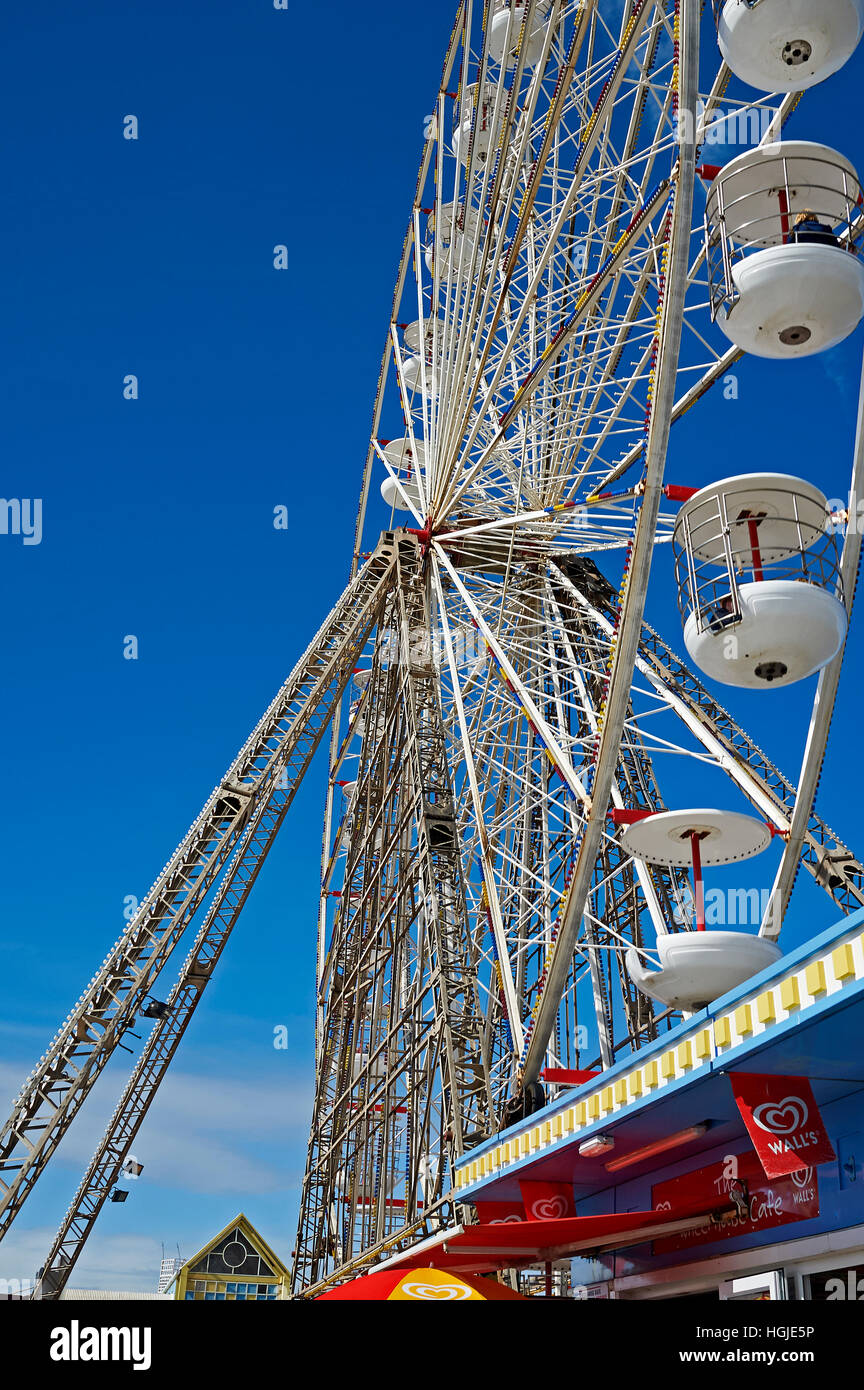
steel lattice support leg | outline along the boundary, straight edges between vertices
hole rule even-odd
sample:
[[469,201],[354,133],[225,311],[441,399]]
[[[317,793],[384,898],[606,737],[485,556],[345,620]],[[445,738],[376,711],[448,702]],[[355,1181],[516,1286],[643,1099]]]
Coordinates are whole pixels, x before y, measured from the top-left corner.
[[[281,789],[296,789],[345,687],[384,597],[394,559],[392,536],[385,534],[379,547],[343,595],[197,819],[35,1071],[30,1075],[0,1136],[0,1239],[5,1234],[93,1085],[140,1010],[165,963],[233,855],[253,842],[263,810]],[[233,869],[224,882],[233,882]]]
[[483,1018],[479,1002],[437,675],[432,656],[428,586],[416,540],[407,535],[399,540],[398,570],[385,633],[379,643],[363,712],[363,750],[352,800],[352,831],[342,895],[329,949],[324,1028],[294,1270],[295,1289],[302,1291],[364,1265],[379,1250],[428,1235],[448,1215],[451,1160],[491,1131],[492,1107]]

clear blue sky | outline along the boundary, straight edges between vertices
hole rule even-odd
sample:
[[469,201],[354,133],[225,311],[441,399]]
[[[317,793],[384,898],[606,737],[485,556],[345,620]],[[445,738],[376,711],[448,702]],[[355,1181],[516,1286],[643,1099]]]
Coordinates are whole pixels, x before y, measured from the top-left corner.
[[[43,543],[0,536],[3,595],[3,922],[0,940],[0,1101],[4,1107],[122,928],[124,898],[142,895],[345,583],[378,367],[423,136],[453,15],[453,3],[293,5],[282,13],[269,0],[46,3],[7,17],[0,101],[4,154],[2,405],[2,495],[43,498]],[[153,1287],[162,1242],[190,1254],[242,1208],[284,1258],[293,1245],[312,1084],[312,988],[323,767],[309,777],[135,1150],[146,1171],[125,1206],[108,1206],[72,1281],[75,1286]],[[862,335],[809,364],[743,364],[739,401],[708,400],[676,428],[668,476],[679,481],[760,467],[809,473],[838,496],[848,475]],[[113,1066],[0,1251],[0,1277],[26,1277],[39,1265],[107,1116],[121,1077]],[[860,845],[852,771],[857,765],[861,643],[854,637],[820,805],[839,832]],[[861,59],[803,105],[789,133],[832,141],[864,167],[856,88]],[[789,772],[799,765],[807,689],[776,700],[738,700],[733,707]],[[680,630],[662,574],[648,604],[652,618],[679,650]],[[793,930],[807,934],[832,920],[828,900],[805,892]],[[123,116],[138,116],[139,140],[123,140]],[[288,246],[289,270],[273,270],[273,246]],[[123,400],[123,378],[138,375],[140,399]],[[272,529],[273,508],[289,507],[288,532]],[[123,638],[138,636],[140,660],[123,660]],[[273,1028],[288,1026],[289,1050],[273,1050]]]

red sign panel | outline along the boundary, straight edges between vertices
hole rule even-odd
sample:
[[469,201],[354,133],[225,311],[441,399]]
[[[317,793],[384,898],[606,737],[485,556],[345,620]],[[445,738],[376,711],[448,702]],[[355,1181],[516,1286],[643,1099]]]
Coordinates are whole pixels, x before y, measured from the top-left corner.
[[559,1220],[575,1216],[576,1212],[573,1186],[569,1183],[533,1181],[524,1181],[519,1184],[526,1216],[528,1220],[540,1221],[545,1220]]
[[806,1166],[814,1166],[835,1160],[836,1155],[828,1136],[808,1078],[792,1076],[776,1076],[731,1072],[729,1076],[738,1107],[767,1176],[774,1177],[791,1174]]
[[479,1224],[491,1224],[522,1223],[525,1219],[525,1213],[521,1202],[511,1201],[485,1201],[479,1200],[475,1203]]
[[747,1184],[747,1211],[722,1225],[712,1224],[707,1217],[703,1226],[653,1242],[656,1254],[684,1250],[691,1247],[749,1234],[785,1224],[814,1218],[820,1215],[816,1169],[807,1168],[776,1180],[766,1178],[757,1155],[749,1150],[744,1153],[658,1184],[652,1190],[652,1205],[655,1210],[682,1214],[716,1200],[718,1208],[729,1207],[734,1182]]

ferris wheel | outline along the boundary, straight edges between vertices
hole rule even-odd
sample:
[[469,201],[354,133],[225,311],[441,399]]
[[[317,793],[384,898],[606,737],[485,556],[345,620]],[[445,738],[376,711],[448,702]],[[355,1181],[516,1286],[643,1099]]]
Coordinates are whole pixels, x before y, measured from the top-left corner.
[[[845,907],[862,903],[861,867],[812,812],[858,565],[858,542],[832,524],[817,480],[770,472],[664,480],[670,429],[747,352],[782,360],[816,353],[847,338],[864,314],[860,181],[844,153],[783,135],[803,90],[843,66],[861,37],[862,6],[731,0],[703,19],[695,3],[521,3],[460,6],[418,178],[381,373],[356,538],[375,532],[377,493],[411,534],[398,587],[423,595],[413,616],[395,600],[355,679],[356,704],[334,739],[323,870],[318,1087],[298,1244],[298,1288],[391,1248],[446,1200],[449,1155],[542,1104],[545,1087],[603,1068],[773,961],[792,885],[802,862]],[[704,682],[767,693],[819,672],[817,709],[798,786],[771,764]],[[782,845],[773,893],[753,932],[705,930],[703,869],[748,858],[775,839]],[[402,897],[425,807],[405,769],[413,738],[437,746],[435,811],[440,838],[458,849],[455,867],[435,859],[422,892]],[[643,620],[651,563],[672,568],[672,543],[689,667]],[[668,808],[658,770],[673,755],[692,759],[694,788],[719,768],[729,781],[722,805]],[[458,1008],[442,1019],[429,921],[438,913],[459,949]],[[730,108],[760,133],[724,168],[711,167],[712,128],[728,120],[735,77],[756,86]],[[420,729],[398,711],[410,672],[438,686]],[[449,1021],[452,1058],[432,1060]]]
[[[294,1271],[296,1292],[316,1291],[453,1220],[452,1165],[470,1147],[542,1105],[547,1090],[604,1069],[778,958],[792,888],[802,866],[843,911],[864,905],[864,868],[814,811],[857,577],[860,541],[811,478],[761,469],[721,478],[704,465],[673,481],[665,476],[672,429],[746,352],[783,363],[844,342],[864,316],[864,193],[846,153],[784,133],[804,90],[849,61],[864,29],[864,0],[717,0],[712,11],[695,0],[461,0],[426,138],[396,284],[361,493],[351,582],[26,1083],[0,1139],[0,1238],[11,1223],[102,1068],[139,1015],[155,1024],[45,1262],[41,1296],[57,1297],[122,1166],[318,745],[330,737],[318,923],[316,1086]],[[782,704],[785,688],[816,676],[812,720],[800,731],[801,767],[783,773],[734,716],[739,690]],[[704,873],[774,848],[774,887],[753,930],[719,931],[706,919]],[[645,620],[649,582],[659,569],[676,578],[686,661]],[[717,126],[732,120],[756,136],[722,168],[710,160]],[[171,994],[154,999],[154,982],[187,929],[195,937]],[[862,486],[864,432],[860,430],[849,491]],[[663,789],[673,760],[691,800]]]

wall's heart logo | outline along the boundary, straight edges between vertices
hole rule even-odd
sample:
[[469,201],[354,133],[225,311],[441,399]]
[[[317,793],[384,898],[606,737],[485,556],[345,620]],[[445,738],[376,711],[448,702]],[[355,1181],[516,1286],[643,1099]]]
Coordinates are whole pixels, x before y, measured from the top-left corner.
[[521,1223],[521,1216],[515,1213],[505,1217],[497,1218],[489,1223],[491,1225],[515,1223]]
[[808,1167],[797,1171],[791,1174],[791,1179],[794,1185],[800,1189],[806,1188],[812,1186],[814,1171],[812,1167]]
[[563,1218],[568,1215],[569,1206],[565,1198],[561,1195],[552,1197],[540,1198],[533,1202],[531,1206],[531,1215],[538,1220],[551,1220]]
[[[804,1076],[730,1072],[729,1077],[736,1104],[758,1155],[763,1172],[768,1177],[790,1177],[806,1165],[814,1168],[837,1159],[825,1126],[810,1079]],[[800,1192],[805,1197],[805,1186],[813,1186],[803,1177]],[[802,1200],[796,1195],[799,1208]]]
[[670,1201],[665,1201],[657,1204],[654,1210],[661,1211],[671,1211],[672,1205]]
[[431,1285],[413,1282],[401,1284],[401,1291],[406,1297],[426,1301],[462,1301],[471,1298],[472,1292],[469,1287],[456,1285]]
[[780,1135],[795,1134],[807,1121],[809,1112],[806,1103],[798,1096],[789,1096],[778,1102],[770,1101],[756,1107],[753,1111],[753,1119],[758,1126],[767,1132]]

